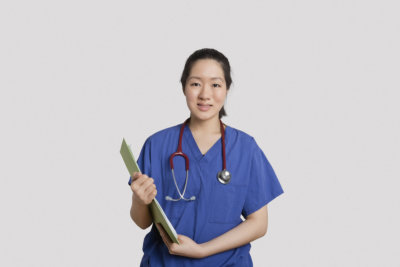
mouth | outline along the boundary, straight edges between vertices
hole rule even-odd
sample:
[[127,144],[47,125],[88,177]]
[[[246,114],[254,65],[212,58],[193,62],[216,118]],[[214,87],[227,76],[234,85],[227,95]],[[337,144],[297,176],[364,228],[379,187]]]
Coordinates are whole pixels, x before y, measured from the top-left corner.
[[197,105],[200,110],[203,111],[207,111],[213,106],[210,104],[204,104],[198,103]]

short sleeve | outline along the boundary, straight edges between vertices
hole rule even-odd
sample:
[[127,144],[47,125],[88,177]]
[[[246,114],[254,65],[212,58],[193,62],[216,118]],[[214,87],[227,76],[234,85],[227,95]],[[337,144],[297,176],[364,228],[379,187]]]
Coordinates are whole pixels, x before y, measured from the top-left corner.
[[[145,142],[141,150],[137,163],[142,173],[147,175],[150,176],[151,176],[151,160],[150,162],[151,156],[151,142],[149,137]],[[130,176],[128,183],[130,186],[132,181],[130,180],[132,179]]]
[[252,155],[252,157],[249,181],[247,193],[242,213],[245,217],[261,208],[278,196],[284,192],[273,169],[271,165],[263,152],[259,147],[254,140],[255,146]]

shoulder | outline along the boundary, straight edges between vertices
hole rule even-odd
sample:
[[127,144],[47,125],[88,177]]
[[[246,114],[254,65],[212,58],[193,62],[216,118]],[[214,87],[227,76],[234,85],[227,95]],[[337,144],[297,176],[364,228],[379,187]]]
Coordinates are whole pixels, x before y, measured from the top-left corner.
[[176,133],[179,133],[181,124],[177,124],[177,125],[172,126],[158,131],[152,134],[147,138],[153,140],[163,139],[172,135],[176,135]]
[[154,147],[155,146],[157,147],[163,144],[165,144],[172,141],[172,140],[177,139],[178,134],[179,136],[180,126],[183,124],[178,124],[173,126],[172,126],[158,131],[151,134],[146,140],[144,146],[150,146]]
[[257,144],[254,137],[251,135],[243,131],[238,129],[231,126],[227,126],[229,127],[228,129],[231,136],[231,138],[234,143],[243,145],[249,148],[249,147],[253,148],[258,145]]

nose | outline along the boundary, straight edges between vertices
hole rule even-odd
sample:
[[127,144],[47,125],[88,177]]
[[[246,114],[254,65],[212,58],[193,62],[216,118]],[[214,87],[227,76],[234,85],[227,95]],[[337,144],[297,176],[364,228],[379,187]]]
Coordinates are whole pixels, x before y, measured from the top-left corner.
[[204,85],[201,89],[200,93],[199,94],[199,98],[202,100],[206,100],[211,98],[212,91],[210,86],[206,84],[207,85]]

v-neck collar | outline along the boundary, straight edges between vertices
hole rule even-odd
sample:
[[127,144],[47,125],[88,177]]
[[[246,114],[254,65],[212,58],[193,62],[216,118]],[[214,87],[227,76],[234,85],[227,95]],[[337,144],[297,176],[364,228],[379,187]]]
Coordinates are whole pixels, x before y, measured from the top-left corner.
[[[210,161],[217,155],[215,154],[220,154],[222,158],[222,147],[221,143],[222,141],[222,137],[219,138],[204,155],[201,152],[188,125],[188,124],[185,125],[184,134],[185,138],[190,147],[191,153],[195,158],[197,162],[204,161],[208,162]],[[229,126],[225,124],[224,134],[225,132],[225,150],[227,146],[227,134]]]

